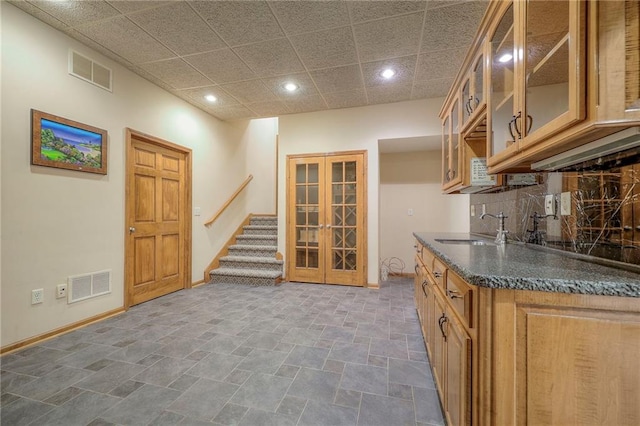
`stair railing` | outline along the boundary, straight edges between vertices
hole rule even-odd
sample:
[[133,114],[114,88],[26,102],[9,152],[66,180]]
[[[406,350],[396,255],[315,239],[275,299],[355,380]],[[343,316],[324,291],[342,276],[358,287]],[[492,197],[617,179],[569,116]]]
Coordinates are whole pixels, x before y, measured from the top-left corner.
[[243,190],[249,183],[253,179],[253,175],[250,174],[247,178],[238,188],[224,204],[209,220],[204,223],[205,226],[210,226],[229,206]]

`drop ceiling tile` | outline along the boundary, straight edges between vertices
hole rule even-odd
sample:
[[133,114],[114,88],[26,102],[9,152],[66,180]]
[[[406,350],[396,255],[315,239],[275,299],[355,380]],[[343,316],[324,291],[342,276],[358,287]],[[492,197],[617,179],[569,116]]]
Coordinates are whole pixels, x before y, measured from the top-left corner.
[[[176,2],[163,7],[156,8],[130,14],[129,18],[135,22],[145,30],[179,55],[186,55],[198,52],[219,49],[225,47],[224,43],[211,29],[192,9],[186,2]],[[185,32],[185,28],[190,29]]]
[[[97,43],[92,39],[70,27],[65,27],[65,29],[61,30],[64,33],[99,53],[130,69],[134,72],[138,72],[133,70],[133,64],[129,61],[118,55],[101,45]],[[101,63],[101,61],[91,53],[81,51],[80,53],[91,58],[95,58],[95,62]],[[102,64],[106,66],[108,64]]]
[[8,4],[9,3],[40,20],[50,25],[55,28],[60,29],[68,27],[65,23],[56,18],[50,14],[32,4],[25,1],[13,0],[8,0]]
[[291,41],[304,65],[308,70],[315,69],[326,68],[357,63],[358,57],[351,27],[347,26],[344,27],[310,33],[306,33],[291,37]]
[[[171,93],[176,94],[176,96],[180,96],[178,91],[174,88],[162,80],[147,71],[139,66],[134,66],[130,69],[138,75],[154,84]],[[117,89],[117,85],[114,88],[115,91]]]
[[[410,84],[413,79],[416,66],[417,56],[406,56],[404,57],[372,62],[362,64],[362,71],[364,78],[364,82],[366,87],[399,85]],[[381,76],[381,72],[388,68],[393,69],[397,73],[390,79],[386,79]]]
[[271,101],[269,102],[262,102],[247,104],[246,106],[253,111],[258,115],[262,117],[272,117],[287,114],[291,112],[284,102],[280,101]]
[[475,35],[486,8],[487,3],[478,1],[459,3],[450,6],[426,10],[425,27],[430,30],[424,32],[421,48],[421,51],[426,51],[443,50],[458,47],[464,47],[468,49]]
[[423,12],[396,17],[360,24],[354,26],[356,41],[361,62],[367,62],[396,57],[405,56],[416,53],[420,42],[420,37],[423,18]]
[[32,1],[29,2],[61,21],[70,26],[74,26],[94,21],[103,20],[114,16],[119,15],[119,11],[114,8],[109,4],[103,1],[82,1],[78,0],[72,1],[48,1]]
[[162,61],[147,63],[139,66],[144,69],[169,85],[177,89],[191,88],[201,86],[211,85],[212,82],[190,66],[181,59],[171,59]]
[[346,66],[320,70],[309,72],[315,82],[318,89],[323,94],[335,92],[345,92],[363,89],[363,82],[360,68],[357,64]]
[[291,113],[299,113],[315,111],[324,110],[328,107],[322,97],[318,95],[314,95],[316,96],[301,97],[289,100],[285,102],[288,107],[291,111]]
[[209,107],[204,110],[208,112],[214,116],[222,120],[235,120],[240,119],[253,118],[257,115],[246,107],[238,104],[238,105],[225,106],[221,107]]
[[289,41],[285,38],[282,38],[254,44],[236,47],[234,50],[243,61],[260,77],[265,77],[298,72],[303,71],[304,69]]
[[108,0],[109,4],[120,11],[120,12],[125,14],[142,10],[149,9],[173,3],[171,0],[167,1],[153,0]]
[[194,8],[223,39],[231,46],[256,42],[283,37],[284,34],[266,2],[262,1],[194,1],[190,3]]
[[265,84],[258,80],[253,80],[249,81],[245,81],[223,84],[221,87],[226,91],[237,99],[242,103],[251,103],[275,101],[277,98],[275,94],[265,86]]
[[416,80],[429,80],[447,77],[456,77],[467,51],[466,47],[448,50],[419,54],[416,70]]
[[353,22],[360,22],[374,20],[403,14],[420,11],[424,10],[427,2],[423,1],[354,1],[349,3]]
[[324,97],[330,109],[343,108],[347,108],[354,107],[363,106],[367,105],[367,99],[364,90],[354,90],[354,91],[331,93],[324,94]]
[[453,83],[454,79],[452,78],[443,78],[441,79],[418,81],[414,82],[411,99],[415,99],[432,98],[445,97],[448,93]]
[[176,55],[150,36],[127,18],[123,16],[119,16],[112,19],[93,23],[77,28],[78,31],[88,37],[93,39],[98,43],[117,54],[122,56],[129,61],[135,64],[171,58]]
[[[280,100],[287,100],[318,95],[318,92],[312,79],[307,73],[295,73],[281,76],[262,79],[262,81]],[[298,90],[291,92],[287,91],[283,86],[290,82],[298,85]]]
[[249,69],[231,49],[227,48],[210,52],[188,56],[183,58],[185,60],[213,81],[219,84],[229,82],[252,79],[256,77],[255,73]]
[[[236,99],[219,86],[213,85],[204,87],[180,90],[177,92],[182,96],[186,96],[193,100],[201,106],[208,108],[219,108],[239,104],[238,100]],[[204,97],[208,95],[213,95],[218,99],[214,102],[209,102]]]
[[277,18],[286,33],[290,35],[349,25],[349,17],[346,2],[340,1],[299,1],[295,2],[287,1],[271,1],[269,3]]
[[411,84],[401,84],[403,85],[377,86],[367,88],[368,99],[370,104],[377,104],[397,102],[409,100],[411,96]]

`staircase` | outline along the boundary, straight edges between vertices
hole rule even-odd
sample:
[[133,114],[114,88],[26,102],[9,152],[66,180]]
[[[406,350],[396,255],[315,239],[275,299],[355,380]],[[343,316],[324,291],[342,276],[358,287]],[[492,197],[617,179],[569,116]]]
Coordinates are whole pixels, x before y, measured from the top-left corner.
[[244,284],[258,286],[274,286],[280,283],[284,261],[276,259],[277,245],[277,217],[271,216],[253,216],[249,225],[243,227],[243,233],[236,236],[236,243],[228,247],[228,254],[220,259],[219,268],[210,271],[211,283]]

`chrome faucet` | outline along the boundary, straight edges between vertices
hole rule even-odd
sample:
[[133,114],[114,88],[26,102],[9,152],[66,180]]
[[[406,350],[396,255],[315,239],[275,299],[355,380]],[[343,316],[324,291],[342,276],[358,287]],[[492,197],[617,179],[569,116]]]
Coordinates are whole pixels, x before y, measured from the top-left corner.
[[507,240],[507,235],[509,231],[505,230],[505,220],[509,216],[505,216],[502,211],[498,215],[494,215],[489,213],[483,213],[480,217],[480,219],[484,219],[485,216],[493,217],[499,220],[499,226],[495,240],[495,243],[501,245],[506,244]]
[[557,219],[557,216],[552,214],[550,215],[539,215],[536,211],[530,217],[533,221],[533,229],[525,231],[528,235],[527,242],[540,245],[547,245],[544,236],[544,231],[539,230],[539,221],[547,218],[548,217],[552,217],[553,219]]

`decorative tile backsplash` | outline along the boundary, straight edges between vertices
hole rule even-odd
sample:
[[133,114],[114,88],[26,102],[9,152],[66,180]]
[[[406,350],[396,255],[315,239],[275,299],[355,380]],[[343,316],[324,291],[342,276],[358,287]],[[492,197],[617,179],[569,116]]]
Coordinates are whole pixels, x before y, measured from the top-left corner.
[[497,219],[487,216],[480,220],[483,211],[493,214],[503,213],[508,217],[505,221],[508,239],[555,248],[636,265],[640,265],[640,164],[602,171],[551,173],[540,173],[537,178],[541,184],[509,188],[503,192],[471,195],[472,216],[470,222],[471,232],[495,236],[498,225]]

